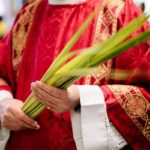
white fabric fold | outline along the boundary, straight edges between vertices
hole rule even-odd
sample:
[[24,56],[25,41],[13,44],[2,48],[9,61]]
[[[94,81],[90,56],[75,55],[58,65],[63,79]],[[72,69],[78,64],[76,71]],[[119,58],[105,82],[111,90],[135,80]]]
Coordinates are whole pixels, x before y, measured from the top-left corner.
[[76,4],[81,3],[87,0],[48,0],[48,3],[54,5],[59,5],[72,4]]
[[[4,150],[5,148],[7,143],[10,136],[10,130],[7,129],[2,127],[0,122],[0,150]],[[6,90],[1,90],[0,93],[0,101],[1,101],[5,98],[13,98],[12,94],[8,91]],[[1,117],[1,113],[0,115]]]
[[107,145],[108,141],[106,133],[106,128],[104,124],[105,121],[106,107],[103,94],[98,86],[79,86],[81,109],[81,123],[83,138],[83,142],[84,150],[92,150],[90,149],[98,150],[102,149],[105,150],[107,149]]
[[73,110],[71,110],[71,120],[72,122],[73,136],[76,144],[77,150],[84,150],[83,145],[82,131],[80,130],[82,130],[81,125],[81,116],[80,112],[76,112]]
[[105,125],[107,130],[108,140],[108,150],[119,150],[126,146],[127,144],[127,142],[125,140],[117,130],[109,119],[107,115],[106,116]]
[[[78,112],[73,112],[72,110],[71,116],[73,116],[72,118],[72,122],[73,128],[74,137],[76,144],[78,150],[90,150],[92,149],[97,150],[101,149],[106,150],[108,141],[106,133],[106,126],[104,125],[105,121],[105,117],[106,107],[104,100],[104,97],[99,87],[97,86],[79,86],[80,97],[81,107],[81,111],[80,118]],[[75,115],[78,115],[79,121],[77,124],[77,119],[75,120],[73,120],[75,117]],[[80,142],[83,144],[78,145],[78,137],[81,137]],[[80,145],[83,145],[82,149],[81,147],[80,149]],[[78,131],[77,133],[77,129],[78,127]]]
[[77,150],[118,150],[122,148],[127,144],[126,142],[110,121],[107,114],[105,100],[103,94],[101,90],[98,86],[90,86],[84,85],[86,86],[77,86],[79,87],[80,97],[81,109],[81,113],[79,112],[75,112],[73,109],[71,112],[71,116],[73,132],[74,139],[76,144]]
[[7,128],[2,128],[0,124],[0,150],[5,150],[6,145],[10,136],[10,130],[6,129]]

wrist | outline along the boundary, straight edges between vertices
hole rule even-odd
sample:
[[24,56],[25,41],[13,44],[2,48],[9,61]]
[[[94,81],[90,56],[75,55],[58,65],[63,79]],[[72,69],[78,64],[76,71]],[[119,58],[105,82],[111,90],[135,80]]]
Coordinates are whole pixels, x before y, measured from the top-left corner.
[[69,92],[68,96],[69,94],[69,99],[71,99],[72,103],[72,108],[78,107],[79,104],[80,106],[80,97],[79,90],[77,85],[72,85],[72,86],[68,88],[68,94]]
[[9,98],[13,98],[13,97],[12,93],[6,90],[0,90],[0,101],[2,101],[4,99]]

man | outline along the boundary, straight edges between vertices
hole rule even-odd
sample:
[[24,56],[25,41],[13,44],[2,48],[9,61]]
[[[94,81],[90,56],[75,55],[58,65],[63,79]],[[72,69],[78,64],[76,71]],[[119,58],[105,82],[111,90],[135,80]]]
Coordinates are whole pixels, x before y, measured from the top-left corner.
[[[39,81],[47,69],[68,41],[94,9],[101,6],[99,12],[75,45],[72,50],[79,49],[90,46],[100,41],[105,41],[113,35],[120,29],[141,13],[131,0],[74,0],[31,0],[25,4],[17,16],[13,27],[9,34],[0,42],[0,68],[1,84],[0,89],[1,99],[0,106],[1,122],[2,126],[11,130],[10,145],[10,149],[14,150],[18,149],[22,150],[31,149],[29,150],[46,149],[59,150],[88,149],[92,150],[103,149],[121,149],[128,144],[135,150],[146,149],[150,147],[149,138],[149,104],[150,96],[147,88],[136,86],[131,86],[131,84],[146,83],[149,85],[149,77],[141,78],[137,78],[133,75],[139,70],[149,73],[149,67],[148,67],[150,51],[149,46],[149,42],[136,47],[98,67],[92,74],[87,76],[76,83],[81,86],[72,86],[65,91],[48,86]],[[20,108],[32,90],[36,97],[49,108],[44,110],[36,119],[36,121],[30,118],[23,113]],[[129,75],[125,82],[110,78],[111,71],[115,69],[125,69],[132,70],[132,74]],[[150,28],[147,22],[142,27],[135,32],[131,37]],[[73,110],[80,102],[81,106],[81,114]],[[72,124],[71,126],[70,114],[68,110],[72,109]],[[73,128],[74,139],[72,134],[72,126]],[[10,93],[13,93],[13,99]]]

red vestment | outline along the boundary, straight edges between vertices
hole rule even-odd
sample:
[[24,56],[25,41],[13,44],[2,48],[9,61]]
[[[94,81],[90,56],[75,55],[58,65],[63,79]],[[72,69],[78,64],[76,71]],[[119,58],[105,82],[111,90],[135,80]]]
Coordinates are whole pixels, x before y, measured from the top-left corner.
[[[79,49],[90,46],[96,42],[106,40],[111,36],[115,34],[117,30],[121,28],[142,12],[129,0],[88,0],[82,3],[73,5],[48,5],[47,0],[31,0],[25,4],[17,16],[13,27],[9,34],[0,42],[0,76],[8,81],[9,86],[1,84],[0,89],[5,89],[13,92],[15,98],[25,101],[31,92],[30,87],[31,82],[42,79],[41,78],[55,58],[91,12],[101,4],[100,11],[72,49],[72,50]],[[78,81],[78,84],[95,84],[100,86],[104,93],[108,111],[108,116],[119,131],[126,140],[134,149],[139,150],[147,149],[150,145],[149,124],[150,95],[147,88],[136,86],[140,83],[149,83],[150,79],[148,75],[143,79],[134,77],[134,70],[140,69],[148,74],[150,72],[148,59],[150,55],[149,43],[146,43],[132,49],[110,61],[102,65],[92,74]],[[39,123],[41,127],[39,131],[28,130],[17,132],[12,132],[11,139],[10,149],[17,149],[24,150],[28,149],[35,150],[39,149],[66,150],[71,150],[76,149],[72,134],[70,116],[69,112],[59,115],[54,113],[49,110],[45,109],[36,119]],[[125,82],[112,79],[110,79],[110,72],[115,69],[132,69],[133,73],[128,78]],[[135,32],[131,37],[149,28],[146,22],[142,27]],[[134,86],[129,85],[134,84]]]

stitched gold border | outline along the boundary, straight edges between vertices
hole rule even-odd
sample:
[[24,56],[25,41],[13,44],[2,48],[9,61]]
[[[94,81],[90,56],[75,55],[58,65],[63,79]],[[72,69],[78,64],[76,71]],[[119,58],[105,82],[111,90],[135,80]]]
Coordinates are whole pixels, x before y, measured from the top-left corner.
[[133,122],[145,137],[150,141],[150,119],[148,115],[150,111],[150,105],[148,101],[144,96],[140,90],[136,87],[135,86],[119,85],[110,85],[107,87],[109,87],[116,99],[126,113]]
[[[97,44],[95,43],[102,41],[106,41],[108,39],[117,32],[117,19],[119,14],[125,3],[124,0],[104,0],[101,5],[99,14],[96,27],[95,34],[93,41],[93,44]],[[85,79],[85,84],[89,85],[91,82],[91,77],[94,77],[96,81],[95,82],[94,84],[100,84],[100,82],[99,81],[104,78],[105,78],[105,84],[107,83],[110,75],[112,63],[112,60],[109,60],[108,62],[102,65],[96,69],[93,73],[86,76]],[[112,32],[110,35],[109,31],[109,27],[111,23],[112,25]],[[107,10],[108,11],[104,12],[104,8],[106,8],[107,6]],[[103,25],[104,29],[102,32],[101,29]],[[115,8],[116,6],[116,10],[114,12],[113,8]],[[106,22],[104,22],[104,19],[106,19]],[[108,21],[110,22],[107,22]]]
[[16,79],[18,76],[18,72],[20,61],[21,63],[23,48],[24,50],[25,46],[29,32],[31,28],[34,16],[39,3],[42,1],[40,0],[31,0],[28,2],[28,6],[27,6],[19,12],[19,18],[15,25],[13,29],[12,42],[12,56],[13,68],[16,73]]

